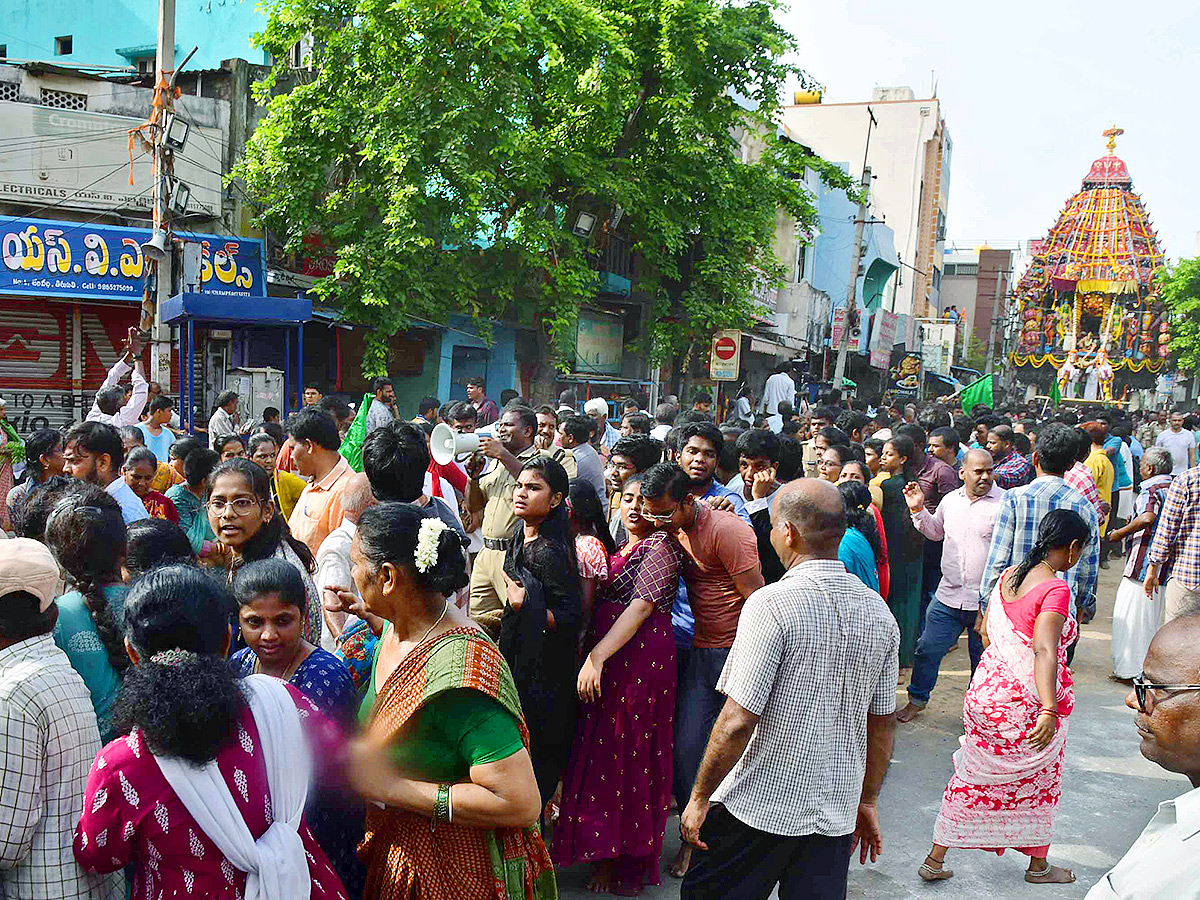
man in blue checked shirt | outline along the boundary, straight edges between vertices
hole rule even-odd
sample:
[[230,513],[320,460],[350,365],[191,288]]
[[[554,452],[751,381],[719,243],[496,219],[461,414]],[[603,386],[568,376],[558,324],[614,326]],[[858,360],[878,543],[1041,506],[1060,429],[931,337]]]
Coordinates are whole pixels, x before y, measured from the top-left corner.
[[1074,462],[1079,439],[1073,429],[1061,423],[1050,423],[1039,433],[1033,460],[1038,477],[1028,485],[1006,492],[994,527],[992,540],[981,586],[980,614],[976,622],[976,631],[980,629],[984,610],[1003,572],[1023,559],[1034,545],[1041,520],[1051,509],[1070,509],[1082,516],[1093,533],[1077,566],[1064,574],[1072,590],[1071,612],[1084,624],[1095,615],[1095,592],[1099,558],[1098,521],[1094,507],[1082,494],[1064,482],[1063,475]]

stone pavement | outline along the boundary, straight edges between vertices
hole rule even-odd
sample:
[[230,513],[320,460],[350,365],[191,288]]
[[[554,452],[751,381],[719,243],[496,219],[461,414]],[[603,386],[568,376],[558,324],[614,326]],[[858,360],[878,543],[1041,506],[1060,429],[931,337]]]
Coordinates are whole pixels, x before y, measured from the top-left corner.
[[[1080,879],[1073,885],[1028,885],[1022,878],[1028,859],[1012,852],[1000,857],[976,851],[951,851],[947,859],[956,876],[945,882],[926,885],[915,872],[930,846],[933,823],[952,767],[951,757],[962,733],[961,702],[970,676],[965,637],[944,661],[938,685],[928,709],[911,723],[898,726],[894,757],[880,802],[885,845],[883,856],[874,864],[851,863],[849,898],[1035,898],[1039,900],[1078,899],[1125,852],[1156,810],[1157,804],[1191,788],[1185,778],[1171,774],[1146,761],[1139,753],[1132,712],[1123,705],[1128,686],[1110,680],[1111,611],[1121,567],[1115,559],[1101,575],[1099,615],[1084,629],[1073,667],[1076,681],[1076,709],[1070,720],[1062,796],[1050,857],[1054,863],[1072,868]],[[678,897],[679,883],[666,874],[666,865],[678,846],[677,818],[668,821],[662,885],[642,892],[647,900]],[[560,893],[565,899],[593,896],[586,891],[587,866],[560,871]],[[898,705],[906,702],[905,688],[898,689]]]

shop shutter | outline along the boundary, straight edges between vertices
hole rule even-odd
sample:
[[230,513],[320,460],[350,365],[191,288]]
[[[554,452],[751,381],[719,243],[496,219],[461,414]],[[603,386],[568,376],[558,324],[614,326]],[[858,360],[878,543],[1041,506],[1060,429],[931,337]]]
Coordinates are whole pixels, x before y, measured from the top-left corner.
[[0,297],[0,395],[7,401],[7,418],[23,437],[42,427],[64,427],[76,419],[72,403],[71,380],[71,326],[72,308],[69,304],[54,303],[36,298]]

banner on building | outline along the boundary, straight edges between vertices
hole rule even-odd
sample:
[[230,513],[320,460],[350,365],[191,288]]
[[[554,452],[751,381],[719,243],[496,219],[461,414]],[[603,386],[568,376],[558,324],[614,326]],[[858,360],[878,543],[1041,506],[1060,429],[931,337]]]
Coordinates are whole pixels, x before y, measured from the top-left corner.
[[[149,217],[152,207],[153,170],[152,155],[139,139],[130,141],[130,131],[144,124],[145,119],[50,107],[15,101],[0,101],[0,133],[12,139],[0,157],[0,201],[54,204],[63,208],[103,211],[140,211]],[[224,140],[220,130],[191,123],[187,144],[174,155],[174,177],[190,187],[188,212],[213,218],[221,216]]]
[[[17,218],[0,224],[0,293],[97,300],[105,298],[141,302],[146,267],[140,246],[150,238],[150,230],[116,226]],[[186,233],[184,240],[200,244],[200,292],[220,296],[265,297],[262,241],[255,239]]]
[[[846,317],[846,310],[844,306],[833,309],[830,348],[835,351],[840,349],[844,325]],[[856,316],[856,322],[850,329],[848,345],[848,352],[860,352],[860,343],[863,331],[860,316]]]
[[956,323],[944,321],[920,320],[925,369],[945,377],[950,377],[950,367],[954,364],[957,329]]
[[621,371],[624,337],[624,324],[621,317],[585,309],[580,311],[577,322],[576,337],[575,371],[580,374],[600,374],[619,375]]
[[740,372],[741,332],[734,329],[718,331],[714,334],[710,350],[710,378],[715,381],[738,381]]
[[918,353],[905,352],[891,369],[889,381],[889,387],[895,399],[916,399],[920,393],[922,370],[922,355]]
[[870,345],[871,349],[869,363],[873,368],[884,369],[888,367],[890,361],[892,349],[896,341],[899,317],[895,313],[884,310],[877,310],[872,331]]

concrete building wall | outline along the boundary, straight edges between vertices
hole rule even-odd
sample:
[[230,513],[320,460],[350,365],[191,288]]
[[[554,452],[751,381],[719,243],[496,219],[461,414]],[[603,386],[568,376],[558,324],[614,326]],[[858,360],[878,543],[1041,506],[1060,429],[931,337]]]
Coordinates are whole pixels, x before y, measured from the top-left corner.
[[[128,66],[155,56],[158,5],[156,0],[126,0],[118,3],[81,0],[57,0],[53,4],[36,0],[13,0],[0,5],[0,43],[6,44],[9,58],[50,62],[65,66]],[[188,67],[195,69],[217,68],[223,59],[239,57],[258,64],[269,61],[263,50],[252,45],[250,36],[264,29],[267,21],[260,4],[248,0],[208,0],[203,2],[178,4],[176,12],[176,54],[178,59],[195,45],[200,48]],[[63,37],[71,37],[71,53],[58,53]]]
[[[918,250],[923,246],[928,257],[931,234],[935,240],[932,259],[927,258],[926,267],[940,267],[940,254],[936,252],[938,214],[923,215],[933,209],[941,210],[943,223],[949,182],[949,158],[943,147],[940,160],[928,161],[930,146],[939,147],[948,142],[938,99],[916,99],[910,89],[878,89],[870,105],[878,124],[872,128],[867,161],[872,170],[872,204],[894,232],[896,248],[903,263],[918,269]],[[868,122],[867,103],[820,103],[786,107],[782,112],[782,124],[799,141],[827,159],[845,161],[850,174],[857,180],[861,177]],[[903,269],[898,283],[894,311],[903,314],[922,310],[930,285],[912,269]],[[922,195],[927,176],[934,180],[922,206]]]

